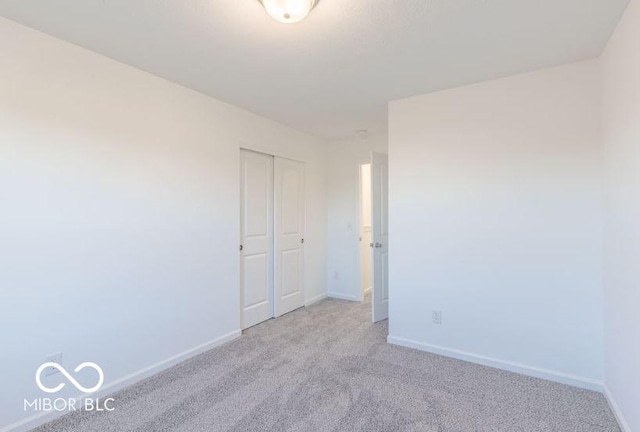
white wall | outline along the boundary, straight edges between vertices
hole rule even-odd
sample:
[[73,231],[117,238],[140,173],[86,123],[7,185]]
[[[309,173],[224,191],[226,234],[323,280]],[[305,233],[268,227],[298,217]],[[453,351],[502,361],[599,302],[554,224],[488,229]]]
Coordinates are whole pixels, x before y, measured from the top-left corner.
[[627,431],[640,431],[640,166],[640,2],[633,0],[603,55],[604,87],[603,134],[605,161],[605,301],[605,386],[622,422],[626,423]]
[[362,139],[357,139],[328,142],[327,173],[328,215],[328,259],[327,266],[328,290],[330,296],[356,301],[361,299],[360,278],[360,258],[358,225],[359,215],[359,165],[370,162],[372,152],[387,153],[387,136],[372,136]]
[[[600,107],[600,78],[597,63],[590,61],[402,100],[390,102],[390,270],[390,341],[597,389],[603,375],[601,182]],[[431,310],[442,310],[442,326],[431,323]]]
[[[71,369],[83,361],[96,361],[105,371],[107,385],[180,353],[239,334],[239,146],[306,161],[307,223],[305,260],[307,300],[326,294],[326,148],[319,140],[119,63],[0,18],[0,369],[0,428],[25,417],[22,400],[44,396],[34,384],[34,373],[49,352],[63,351],[64,364]],[[59,396],[76,396],[73,391]]]

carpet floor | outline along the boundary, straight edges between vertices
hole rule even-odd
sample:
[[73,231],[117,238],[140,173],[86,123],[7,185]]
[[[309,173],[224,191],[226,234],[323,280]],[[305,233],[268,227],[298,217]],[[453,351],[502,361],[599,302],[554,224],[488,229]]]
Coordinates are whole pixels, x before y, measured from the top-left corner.
[[249,329],[241,338],[191,359],[115,394],[114,412],[75,412],[34,430],[40,432],[105,432],[109,431],[158,432],[251,431],[294,432],[329,431],[454,432],[621,432],[602,394],[387,344],[387,323],[370,324],[370,302],[357,303],[329,299]]

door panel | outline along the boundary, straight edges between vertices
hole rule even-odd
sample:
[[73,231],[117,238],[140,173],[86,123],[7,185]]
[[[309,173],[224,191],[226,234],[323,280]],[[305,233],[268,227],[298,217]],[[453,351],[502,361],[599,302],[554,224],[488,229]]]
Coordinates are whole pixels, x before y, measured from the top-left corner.
[[303,306],[304,298],[304,202],[304,163],[276,157],[274,162],[275,196],[275,247],[276,251],[275,264],[276,300],[275,304],[276,316],[280,316],[293,310]]
[[282,276],[282,296],[287,297],[291,295],[295,295],[299,290],[300,284],[299,278],[300,270],[300,251],[297,249],[284,251],[282,253],[282,267],[283,271]]
[[372,227],[374,248],[373,249],[373,299],[372,303],[373,313],[373,321],[377,322],[388,318],[389,291],[388,286],[388,159],[387,155],[374,153],[372,159]]
[[295,235],[300,233],[300,211],[302,207],[300,192],[301,187],[300,182],[301,178],[299,170],[284,167],[281,173],[281,194],[282,198],[281,205],[282,227],[282,234],[289,235]]
[[258,307],[264,303],[270,301],[269,291],[268,286],[265,282],[269,276],[269,271],[268,254],[255,254],[257,255],[245,256],[244,261],[244,278],[245,282],[244,297],[244,304],[245,310],[251,308]]
[[247,328],[274,317],[273,280],[273,255],[274,246],[273,223],[273,157],[251,151],[241,150],[241,275],[242,329]]
[[389,298],[388,281],[388,251],[383,251],[379,254],[381,254],[381,262],[382,280],[382,300],[387,303]]
[[245,152],[249,154],[245,158],[245,169],[244,171],[246,204],[245,223],[245,235],[251,237],[265,237],[269,235],[269,227],[271,208],[270,202],[272,198],[271,197],[270,185],[267,183],[271,180],[272,161],[271,157],[250,152]]

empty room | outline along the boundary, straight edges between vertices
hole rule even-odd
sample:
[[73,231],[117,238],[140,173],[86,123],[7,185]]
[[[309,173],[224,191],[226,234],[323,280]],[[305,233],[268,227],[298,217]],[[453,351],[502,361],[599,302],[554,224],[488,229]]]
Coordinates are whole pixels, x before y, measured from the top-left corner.
[[640,0],[0,0],[0,432],[352,432],[640,432]]

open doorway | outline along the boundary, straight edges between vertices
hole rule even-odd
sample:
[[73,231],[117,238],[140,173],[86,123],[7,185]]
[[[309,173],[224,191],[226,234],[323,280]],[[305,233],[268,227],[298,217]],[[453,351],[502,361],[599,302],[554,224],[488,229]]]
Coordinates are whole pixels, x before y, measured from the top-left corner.
[[361,164],[359,172],[359,223],[360,249],[360,299],[370,301],[372,306],[372,319],[374,323],[388,318],[389,298],[388,277],[388,158],[386,154],[372,153],[371,164]]
[[371,246],[373,244],[372,229],[372,223],[371,219],[372,215],[371,198],[371,163],[361,164],[359,172],[360,177],[359,184],[359,226],[360,248],[360,262],[361,300],[370,299],[366,296],[370,296],[373,284],[373,250]]

